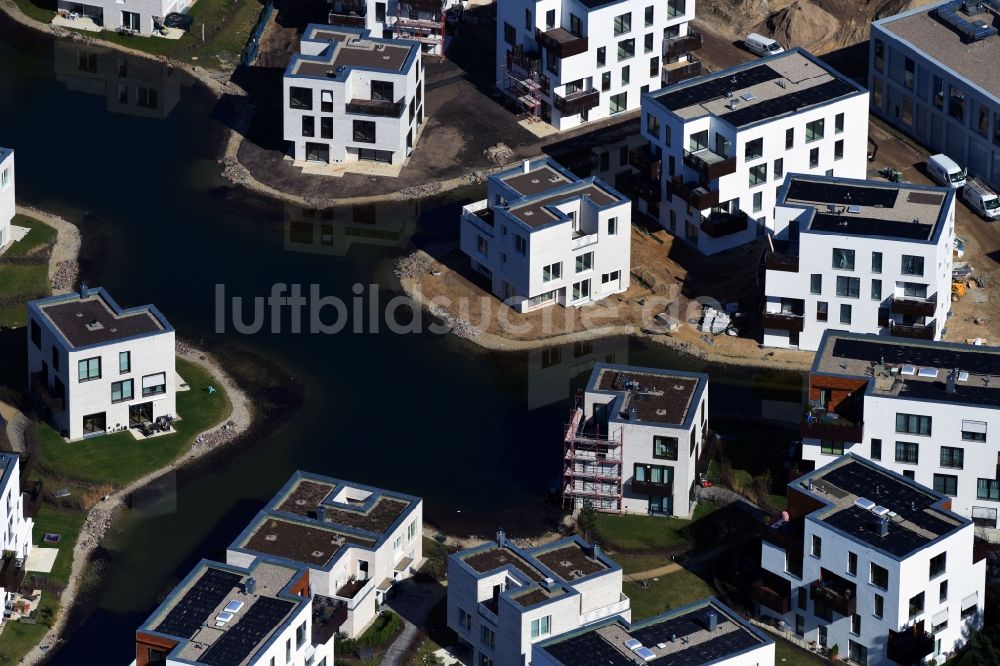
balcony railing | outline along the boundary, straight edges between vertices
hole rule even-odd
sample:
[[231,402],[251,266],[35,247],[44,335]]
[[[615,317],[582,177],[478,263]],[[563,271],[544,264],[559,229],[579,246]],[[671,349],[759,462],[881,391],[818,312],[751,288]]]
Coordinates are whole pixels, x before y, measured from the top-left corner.
[[595,232],[594,234],[578,235],[574,236],[571,241],[571,249],[575,250],[597,243],[599,239],[599,234]]
[[658,204],[662,199],[662,188],[659,181],[642,178],[636,178],[634,183],[635,197],[643,200],[650,204]]
[[486,602],[477,603],[479,615],[494,625],[497,625],[498,621],[497,614],[492,610],[486,606]]
[[925,298],[918,298],[898,296],[893,297],[890,307],[890,311],[895,314],[918,316],[934,316],[937,306],[937,293]]
[[673,491],[672,483],[658,483],[647,481],[641,481],[633,479],[631,486],[633,492],[639,494],[645,494],[655,496],[664,496],[671,495]]
[[832,580],[817,580],[810,583],[810,597],[815,604],[824,606],[843,616],[849,616],[855,614],[857,609],[857,598],[855,585],[836,575]]
[[375,578],[371,577],[366,580],[360,586],[348,584],[344,585],[334,596],[334,598],[341,600],[346,604],[348,611],[353,611],[367,596],[375,586]]
[[685,183],[678,177],[671,182],[671,189],[672,193],[680,197],[698,210],[705,210],[718,205],[720,198],[720,193],[716,190],[711,190],[697,183]]
[[552,52],[560,58],[565,58],[587,52],[588,48],[588,41],[586,37],[578,36],[562,28],[555,28],[547,31],[536,30],[536,42],[542,47]]
[[[749,221],[749,216],[741,210],[734,213],[711,212],[708,216],[702,216],[701,229],[705,234],[714,238],[718,238],[746,231]],[[714,192],[716,198],[718,198],[718,192]]]
[[804,316],[789,313],[764,311],[762,314],[762,325],[764,329],[771,329],[798,332],[802,332],[804,325]]
[[817,408],[808,410],[804,414],[801,426],[801,436],[805,437],[842,442],[858,443],[863,441],[863,422],[856,423],[840,415]]
[[700,49],[703,44],[703,38],[701,33],[689,29],[688,34],[671,38],[664,40],[662,50],[662,57],[667,58],[678,57],[688,52]]
[[406,108],[405,98],[395,102],[384,100],[375,100],[353,99],[346,104],[346,113],[350,114],[389,117],[401,117]]
[[328,16],[328,22],[330,25],[347,27],[366,28],[366,17],[351,13],[338,13],[331,11]]
[[803,533],[801,524],[778,521],[764,528],[760,534],[763,541],[785,551],[786,555],[786,566],[787,572],[798,578],[802,578],[802,568],[804,551],[803,544]]
[[630,609],[630,599],[624,594],[620,594],[619,601],[580,615],[579,620],[579,625],[582,626],[599,620],[626,612]]
[[889,631],[886,655],[890,660],[900,664],[908,664],[921,663],[924,657],[932,653],[935,646],[934,636],[924,630],[924,623],[922,620],[901,632]]
[[14,551],[4,551],[0,565],[0,587],[4,588],[7,593],[18,592],[22,584],[25,574],[24,559],[16,557]]
[[936,321],[932,320],[930,323],[922,325],[915,325],[893,324],[890,328],[890,335],[898,337],[912,338],[928,340],[933,340],[935,335]]
[[686,62],[671,63],[663,65],[663,70],[661,76],[661,82],[663,86],[671,85],[701,75],[702,71],[702,62],[688,52]]
[[37,372],[31,374],[31,387],[32,391],[42,403],[51,411],[55,413],[65,411],[65,401],[64,397],[56,395],[48,386],[45,378],[41,372]]
[[336,635],[340,628],[347,621],[347,607],[343,602],[326,596],[314,595],[313,600],[313,616],[311,637],[313,645],[325,645]]
[[561,96],[557,93],[554,97],[554,105],[557,110],[566,115],[573,115],[582,113],[598,106],[600,94],[598,90],[595,89],[586,91],[577,91],[565,96]]
[[629,164],[639,172],[641,178],[659,181],[662,173],[662,159],[655,157],[648,143],[629,150]]
[[767,586],[763,580],[757,580],[751,585],[752,600],[778,613],[783,614],[789,613],[791,609],[791,595],[774,590]]
[[525,51],[522,45],[517,45],[508,52],[508,67],[513,70],[520,72],[524,78],[538,79],[541,75],[541,68],[542,66],[540,53],[536,51]]
[[683,155],[684,164],[698,172],[703,181],[708,181],[735,173],[737,161],[735,156],[728,158],[706,148],[695,152],[684,150]]
[[462,207],[462,218],[485,233],[491,236],[493,235],[494,221],[494,212],[488,205],[488,200],[484,199],[467,205]]
[[765,257],[765,269],[788,272],[798,272],[799,268],[798,244],[793,242],[774,240],[774,251],[768,251]]

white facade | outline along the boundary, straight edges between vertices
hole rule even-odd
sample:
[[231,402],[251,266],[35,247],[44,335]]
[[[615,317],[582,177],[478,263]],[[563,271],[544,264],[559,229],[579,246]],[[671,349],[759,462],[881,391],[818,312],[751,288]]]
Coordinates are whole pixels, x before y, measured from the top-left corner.
[[532,645],[552,637],[610,617],[621,616],[627,621],[631,615],[629,598],[622,593],[622,572],[620,567],[601,552],[599,547],[590,545],[578,538],[566,539],[534,549],[522,549],[509,542],[501,529],[496,541],[450,555],[448,565],[447,623],[458,635],[460,641],[474,650],[474,664],[523,664],[532,652]]
[[555,303],[565,306],[582,306],[626,290],[630,281],[631,202],[601,181],[593,178],[579,179],[551,160],[545,158],[490,176],[487,187],[487,199],[463,207],[460,228],[460,249],[471,258],[472,268],[490,281],[492,293],[520,312]]
[[0,147],[0,253],[12,240],[10,226],[15,213],[15,184],[14,161],[14,150]]
[[497,86],[511,95],[530,113],[562,130],[639,108],[641,94],[701,73],[701,62],[689,53],[701,46],[701,35],[689,29],[689,22],[694,16],[695,0],[669,0],[662,2],[647,0],[610,0],[606,2],[583,2],[579,0],[506,0],[498,4],[496,72]]
[[[950,315],[955,193],[948,189],[800,175],[788,175],[775,214],[773,244],[775,250],[765,255],[764,346],[816,350],[827,328],[860,333],[920,336],[939,340]],[[876,198],[896,203],[872,206]],[[913,203],[922,197],[931,203]],[[850,201],[863,202],[867,205],[850,205]]]
[[151,305],[122,310],[105,290],[82,287],[80,291],[33,301],[28,304],[27,346],[29,387],[41,401],[55,428],[71,440],[127,429],[154,421],[162,416],[176,417],[175,332],[163,315]]
[[[377,616],[378,608],[395,583],[412,576],[422,563],[422,499],[323,476],[297,472],[227,550],[226,560],[230,565],[247,566],[257,557],[277,558],[309,569],[312,593],[329,599],[328,605],[336,609],[337,629],[352,639],[361,635]],[[315,545],[314,555],[295,547],[299,543]],[[379,523],[371,522],[368,516],[390,514]],[[270,534],[278,535],[277,539],[267,539]]]
[[424,119],[423,93],[424,83],[420,44],[415,41],[371,38],[365,30],[310,24],[301,39],[301,52],[293,57],[283,77],[283,116],[284,136],[296,161],[326,164],[348,164],[360,161],[380,162],[401,166],[415,147]]
[[[802,459],[822,466],[841,451],[863,456],[951,497],[951,509],[990,531],[997,527],[997,511],[1000,507],[1000,483],[995,472],[1000,448],[1000,411],[992,401],[996,389],[987,383],[989,377],[1000,374],[1000,351],[996,348],[847,334],[831,331],[821,344],[809,380],[810,415],[803,425]],[[949,378],[957,368],[959,373],[952,392],[948,390]],[[858,349],[842,350],[841,339]],[[832,420],[823,414],[837,414]]]
[[331,25],[367,29],[378,37],[409,39],[421,42],[422,53],[440,56],[444,54],[447,46],[446,27],[445,23],[448,9],[461,4],[460,0],[331,0],[330,5],[329,21]]
[[565,432],[563,495],[576,509],[589,499],[596,509],[604,511],[689,517],[693,511],[698,469],[707,430],[708,375],[598,363],[591,374],[582,405],[577,405]]
[[[24,564],[32,548],[33,519],[25,513],[25,501],[20,482],[20,459],[18,454],[0,454],[0,469],[3,473],[0,477],[0,506],[4,507],[7,521],[2,530],[0,541],[4,557],[0,564],[5,575],[14,576],[15,569],[23,572]],[[0,597],[6,605],[12,601],[18,589],[7,589],[0,585]]]
[[[804,639],[828,648],[838,646],[840,658],[861,664],[940,663],[964,643],[969,632],[982,626],[986,567],[985,554],[974,549],[974,524],[949,511],[949,499],[861,458],[845,456],[789,484],[789,523],[779,521],[764,531],[761,556],[762,579],[753,586],[760,616],[783,621]],[[879,534],[876,514],[890,511],[883,536]],[[929,516],[918,528],[911,520],[911,516]],[[848,475],[836,474],[849,467]],[[854,476],[863,468],[864,477]]]
[[638,173],[638,207],[658,220],[665,229],[709,256],[753,241],[771,227],[779,189],[788,173],[826,174],[842,178],[865,178],[867,161],[868,93],[804,50],[796,49],[643,95],[641,130],[650,148],[634,160]]
[[57,9],[88,17],[104,29],[149,37],[155,30],[162,28],[164,18],[172,12],[185,13],[194,3],[187,0],[104,0],[100,1],[58,0]]

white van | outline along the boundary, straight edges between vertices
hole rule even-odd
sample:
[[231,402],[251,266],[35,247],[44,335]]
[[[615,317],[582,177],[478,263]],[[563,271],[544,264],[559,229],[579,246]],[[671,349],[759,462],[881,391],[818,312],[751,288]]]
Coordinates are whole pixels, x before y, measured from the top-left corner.
[[784,52],[783,47],[775,40],[756,33],[750,33],[744,40],[744,44],[749,51],[759,56],[769,56]]
[[961,168],[950,158],[947,155],[941,154],[930,156],[927,163],[927,168],[931,178],[940,184],[955,189],[963,187],[966,181],[966,170]]
[[992,220],[1000,219],[1000,199],[994,191],[979,178],[973,177],[968,177],[962,194],[964,199],[972,209],[985,219]]

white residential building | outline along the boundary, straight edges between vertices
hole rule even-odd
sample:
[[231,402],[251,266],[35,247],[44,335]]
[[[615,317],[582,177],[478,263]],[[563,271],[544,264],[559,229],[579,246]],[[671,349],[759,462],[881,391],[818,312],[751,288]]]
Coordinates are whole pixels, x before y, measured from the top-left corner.
[[0,253],[12,241],[11,222],[15,214],[16,205],[15,193],[14,153],[12,149],[0,147]]
[[762,319],[764,345],[816,350],[827,328],[857,332],[940,339],[950,313],[955,209],[955,190],[875,181],[861,181],[834,177],[788,174],[775,211],[772,241],[763,258],[765,270],[765,301]]
[[951,511],[951,499],[863,458],[848,454],[792,482],[788,488],[788,521],[780,520],[764,529],[761,550],[761,578],[753,584],[753,596],[762,617],[786,623],[799,637],[827,648],[837,647],[840,658],[864,665],[942,663],[982,624],[986,567],[984,542],[976,542],[973,522]]
[[994,379],[1000,375],[1000,348],[854,334],[828,331],[822,340],[809,376],[808,403],[802,425],[802,461],[819,466],[844,452],[863,456],[951,497],[952,510],[991,530],[997,527],[997,512],[1000,507],[1000,477],[996,463],[1000,458],[1000,392]]
[[533,549],[523,549],[508,541],[503,530],[498,530],[496,541],[450,555],[448,563],[447,625],[457,633],[460,642],[474,650],[473,665],[485,666],[527,663],[532,653],[532,645],[549,638],[612,617],[620,616],[627,620],[631,618],[630,599],[622,593],[622,569],[595,545],[588,544],[576,536]]
[[0,548],[3,552],[0,562],[0,599],[6,608],[13,602],[25,575],[25,564],[32,548],[33,514],[31,507],[36,506],[41,497],[34,498],[21,487],[21,471],[19,454],[1,453],[0,458],[0,506],[4,506],[7,519],[0,537]]
[[706,471],[705,440],[707,429],[708,375],[667,370],[597,363],[585,390],[583,405],[577,404],[571,413],[564,435],[563,496],[575,509],[589,499],[597,510],[688,517],[693,510],[698,471]]
[[58,0],[57,9],[62,10],[92,19],[95,24],[109,30],[136,35],[149,36],[162,27],[164,18],[171,13],[186,13],[194,3],[188,0],[86,0]]
[[460,248],[471,260],[473,269],[491,281],[491,292],[520,312],[555,303],[565,306],[581,306],[626,290],[630,282],[631,202],[604,182],[594,178],[579,179],[550,159],[542,158],[490,176],[487,187],[487,199],[465,206],[462,211],[460,229]]
[[398,39],[410,39],[420,42],[423,54],[442,56],[447,48],[446,22],[448,9],[461,4],[461,0],[330,0],[329,24],[336,26],[367,29],[377,36],[394,37]]
[[72,440],[135,427],[156,421],[160,417],[176,417],[175,392],[175,332],[165,317],[151,304],[123,310],[103,288],[91,289],[82,286],[78,291],[28,302],[27,351],[30,390],[39,398],[56,429]]
[[310,590],[323,609],[323,621],[327,631],[340,632],[351,638],[361,635],[377,616],[377,609],[396,582],[410,577],[422,563],[422,502],[420,498],[318,475],[297,472],[228,548],[226,559],[230,565],[248,567],[258,556],[308,569]]
[[641,621],[630,623],[619,617],[573,631],[534,645],[530,662],[534,666],[589,666],[597,664],[624,666],[640,663],[663,663],[698,666],[775,666],[775,647],[773,639],[759,629],[753,626],[715,598],[710,597]]
[[284,94],[283,102],[284,138],[289,142],[293,158],[298,162],[316,162],[324,164],[343,164],[367,160],[401,166],[415,147],[423,122],[423,99],[424,81],[419,42],[370,38],[367,30],[310,24],[301,38],[301,53],[294,55],[285,72],[283,80]]
[[689,21],[694,18],[695,0],[667,0],[661,3],[650,0],[506,0],[498,4],[496,72],[497,87],[511,95],[528,113],[562,130],[639,108],[642,94],[701,74],[701,62],[690,53],[702,45],[701,34],[689,29]]
[[807,52],[798,48],[643,95],[641,131],[649,141],[649,148],[634,155],[634,165],[638,170],[636,188],[637,208],[657,219],[668,232],[708,255],[743,245],[762,235],[772,222],[777,195],[787,173],[824,174],[844,178],[865,178],[867,161],[868,92]]
[[326,614],[320,598],[311,593],[310,570],[265,558],[258,558],[241,567],[203,560],[174,589],[135,633],[135,659],[131,666],[210,664],[228,664],[246,666],[271,666],[275,664],[333,666],[336,632],[319,622]]

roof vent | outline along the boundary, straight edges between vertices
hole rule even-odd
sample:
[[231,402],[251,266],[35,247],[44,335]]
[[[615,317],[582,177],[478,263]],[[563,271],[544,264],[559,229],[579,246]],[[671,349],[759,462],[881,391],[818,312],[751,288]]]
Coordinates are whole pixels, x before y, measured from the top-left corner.
[[707,621],[707,628],[709,632],[714,632],[717,627],[717,620],[718,622],[717,614],[713,610],[709,610],[706,617]]
[[776,84],[783,89],[786,89],[786,84],[784,80],[785,79],[776,79]]
[[86,329],[91,332],[99,331],[105,329],[102,323],[96,320],[93,320],[86,324]]
[[886,537],[888,534],[889,520],[887,516],[883,516],[878,519],[877,526],[877,532],[878,536],[882,537]]

